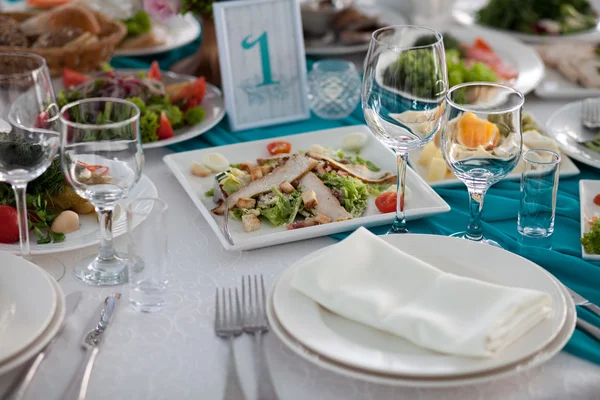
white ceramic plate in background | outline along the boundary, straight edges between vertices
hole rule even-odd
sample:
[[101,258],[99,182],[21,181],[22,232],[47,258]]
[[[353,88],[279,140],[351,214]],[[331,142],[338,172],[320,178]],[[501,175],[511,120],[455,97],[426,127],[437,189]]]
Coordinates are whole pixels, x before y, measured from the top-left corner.
[[[79,215],[80,223],[80,227],[77,231],[67,234],[65,240],[59,243],[37,244],[37,237],[30,232],[30,242],[32,254],[49,254],[70,251],[98,244],[100,240],[99,224],[94,214]],[[131,192],[128,198],[133,199],[141,197],[157,197],[157,190],[154,184],[147,176],[143,175],[138,183]],[[126,232],[126,219],[124,206],[128,200],[126,199],[120,202],[121,210],[113,224],[113,234],[116,238]],[[18,254],[20,253],[20,246],[18,242],[13,244],[4,244],[0,243],[0,251],[6,251]]]
[[[600,180],[580,180],[579,183],[580,217],[581,231],[581,237],[590,230],[590,226],[589,222],[594,216],[600,218],[600,207],[593,202],[594,197],[600,193]],[[588,254],[582,246],[582,258],[596,261],[600,261],[600,254]]]
[[190,13],[180,17],[177,17],[166,26],[161,26],[160,30],[165,32],[166,36],[166,42],[161,45],[151,47],[131,49],[123,49],[117,48],[114,53],[115,56],[144,56],[163,53],[186,45],[194,41],[200,36],[201,28],[199,21]]
[[537,353],[528,358],[511,365],[481,374],[472,374],[460,377],[442,378],[417,378],[386,374],[378,374],[364,370],[350,367],[327,358],[305,346],[288,333],[278,320],[275,314],[273,306],[273,290],[268,298],[267,316],[271,330],[282,342],[288,348],[301,358],[325,370],[330,371],[351,379],[356,379],[376,384],[407,387],[418,387],[429,388],[452,387],[479,384],[496,381],[500,379],[512,376],[538,366],[548,361],[563,349],[571,337],[574,331],[577,317],[573,301],[563,285],[556,281],[560,287],[566,300],[567,310],[566,320],[562,329],[553,341]]
[[55,292],[57,296],[56,310],[52,319],[47,327],[39,337],[28,347],[10,359],[0,364],[0,375],[12,370],[22,365],[39,353],[58,333],[62,327],[66,312],[66,307],[64,294],[58,283],[53,278],[48,275],[52,283]]
[[583,99],[591,97],[596,97],[600,96],[600,89],[588,88],[579,85],[568,80],[559,72],[551,68],[546,68],[544,77],[535,90],[535,95],[543,99]]
[[[293,266],[283,273],[274,288],[273,299],[275,315],[287,332],[315,352],[345,365],[377,373],[401,375],[422,378],[443,378],[484,372],[504,367],[531,356],[550,343],[558,334],[564,325],[567,311],[565,298],[560,288],[550,274],[542,268],[526,259],[502,249],[457,238],[435,235],[387,235],[384,240],[409,254],[427,262],[445,272],[502,285],[536,290],[548,293],[552,299],[552,311],[549,318],[534,327],[494,357],[486,358],[464,357],[436,352],[422,348],[398,336],[378,330],[342,317],[327,310],[310,298],[291,287],[290,283],[297,267]],[[315,257],[318,252],[305,257]]]
[[52,283],[53,278],[36,265],[8,252],[0,252],[0,293],[7,298],[10,306],[9,314],[4,320],[0,332],[0,364],[19,353],[34,342],[47,328],[55,314],[58,300],[56,292]]
[[577,101],[566,105],[557,110],[548,120],[546,126],[546,130],[547,134],[558,142],[562,151],[574,159],[595,168],[600,168],[600,153],[592,150],[577,142],[575,138],[578,132],[584,132],[585,128],[581,125],[581,117],[582,101]]
[[[366,125],[357,125],[282,137],[167,155],[163,159],[201,212],[225,248],[229,250],[247,250],[333,234],[353,230],[360,226],[373,226],[389,224],[396,218],[394,213],[381,214],[374,205],[375,197],[371,196],[365,215],[355,219],[292,230],[288,230],[284,227],[272,227],[267,221],[263,221],[259,230],[252,232],[244,232],[241,222],[231,219],[229,223],[229,229],[235,243],[232,247],[222,233],[223,218],[210,212],[216,205],[211,198],[204,193],[213,188],[214,175],[203,178],[192,175],[190,169],[193,162],[201,162],[205,155],[218,152],[225,156],[230,163],[254,161],[259,157],[268,157],[267,144],[276,141],[286,141],[292,143],[292,152],[309,149],[312,145],[316,144],[337,149],[341,147],[343,139],[348,133],[361,132],[367,135],[369,144],[359,153],[364,159],[371,160],[380,167],[382,171],[396,172],[396,157],[389,149],[375,139]],[[425,183],[410,167],[407,173],[407,185],[411,190],[412,198],[407,200],[406,219],[412,220],[449,211],[449,205]]]

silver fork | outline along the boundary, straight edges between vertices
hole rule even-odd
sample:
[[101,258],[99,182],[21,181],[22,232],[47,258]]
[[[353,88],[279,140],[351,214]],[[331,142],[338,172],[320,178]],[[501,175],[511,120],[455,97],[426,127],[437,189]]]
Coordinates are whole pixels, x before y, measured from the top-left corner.
[[269,331],[269,327],[266,317],[266,296],[263,275],[258,276],[250,276],[242,277],[242,299],[244,316],[243,321],[244,332],[254,335],[255,341],[255,354],[257,377],[257,400],[276,400],[278,399],[266,361],[263,344],[263,335]]
[[590,98],[583,100],[581,117],[583,126],[589,129],[595,129],[600,128],[600,99],[594,98],[595,99]]
[[229,209],[227,205],[227,199],[220,184],[220,180],[226,176],[226,172],[221,172],[215,176],[213,184],[213,200],[216,204],[217,202],[222,201],[225,207],[224,212],[223,232],[226,238],[232,246],[235,244],[228,228],[228,219]]
[[241,393],[241,386],[235,362],[233,342],[234,338],[242,334],[242,316],[240,307],[239,294],[238,289],[233,289],[217,288],[215,300],[215,326],[214,324],[215,333],[219,338],[228,340],[229,348],[229,356],[226,381],[227,383],[232,380],[237,387],[237,391]]

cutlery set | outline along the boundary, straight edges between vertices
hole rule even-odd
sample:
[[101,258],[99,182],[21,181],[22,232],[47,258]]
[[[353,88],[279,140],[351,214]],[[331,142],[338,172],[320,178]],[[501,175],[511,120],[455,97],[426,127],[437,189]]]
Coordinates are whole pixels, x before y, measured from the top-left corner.
[[[85,400],[92,371],[104,334],[112,319],[120,302],[121,293],[112,293],[98,307],[92,315],[84,331],[84,335],[81,346],[84,352],[84,357],[76,373],[61,398],[65,400]],[[62,332],[66,324],[66,320],[56,336],[36,357],[22,376],[4,396],[2,400],[23,400],[40,366],[50,351],[56,339]],[[76,309],[81,299],[81,292],[77,291],[66,296],[66,318],[70,317]]]
[[237,374],[233,354],[233,339],[244,333],[253,335],[255,342],[255,369],[257,378],[257,400],[277,400],[278,398],[274,388],[264,352],[263,341],[263,335],[269,331],[266,313],[266,293],[263,276],[259,276],[248,276],[242,277],[241,298],[242,298],[240,306],[239,288],[216,289],[215,306],[215,333],[218,337],[229,340],[230,352],[227,381],[232,380],[239,384],[239,378]]

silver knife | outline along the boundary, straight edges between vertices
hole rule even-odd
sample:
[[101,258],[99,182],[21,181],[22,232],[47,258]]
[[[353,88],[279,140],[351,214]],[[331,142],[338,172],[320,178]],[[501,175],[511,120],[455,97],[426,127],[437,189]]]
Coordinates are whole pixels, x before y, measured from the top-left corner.
[[69,386],[61,398],[65,400],[85,400],[92,370],[105,332],[112,320],[121,297],[121,293],[114,293],[109,295],[93,314],[86,327],[84,336],[81,345],[86,353],[77,372],[74,376]]
[[56,335],[40,353],[36,357],[22,376],[22,379],[17,379],[16,384],[5,394],[4,399],[11,398],[12,393],[15,393],[11,400],[21,400],[25,395],[38,369],[47,355],[48,355],[54,343],[62,332],[66,324],[67,319],[74,313],[81,299],[81,291],[77,291],[71,293],[65,297],[65,305],[66,309],[65,314],[65,320],[62,326]]
[[584,308],[592,312],[598,316],[600,316],[600,307],[592,303],[574,291],[567,287],[567,289],[573,300],[575,304]]

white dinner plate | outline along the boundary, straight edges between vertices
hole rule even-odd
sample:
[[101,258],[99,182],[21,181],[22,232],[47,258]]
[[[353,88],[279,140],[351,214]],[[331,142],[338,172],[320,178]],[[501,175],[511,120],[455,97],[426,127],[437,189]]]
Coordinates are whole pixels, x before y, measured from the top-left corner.
[[[352,54],[366,52],[369,47],[369,42],[353,45],[345,45],[338,42],[329,44],[325,43],[320,39],[314,39],[304,38],[305,48],[305,54],[311,56],[335,56]],[[354,6],[367,16],[377,16],[388,25],[402,25],[407,23],[406,19],[400,14],[386,7],[377,6],[377,7],[362,5],[359,4]]]
[[[593,202],[594,197],[600,193],[600,180],[580,180],[579,183],[580,217],[581,233],[581,238],[586,233],[588,233],[590,229],[589,221],[594,217],[600,218],[600,207]],[[599,261],[600,259],[600,254],[591,254],[586,252],[582,245],[582,258],[590,260]]]
[[535,90],[535,95],[543,99],[556,99],[560,100],[569,99],[583,99],[591,97],[596,97],[600,96],[600,89],[588,88],[581,86],[568,80],[559,72],[551,68],[546,68],[545,74],[543,79]]
[[514,364],[488,372],[457,377],[443,378],[418,378],[387,374],[380,374],[352,367],[339,363],[313,351],[304,345],[287,332],[278,320],[273,307],[273,290],[268,299],[267,316],[271,330],[282,342],[288,348],[301,358],[321,368],[352,379],[356,379],[376,384],[396,386],[432,388],[464,386],[496,381],[525,371],[545,363],[562,350],[571,337],[575,327],[577,317],[573,301],[563,285],[556,281],[560,286],[567,303],[567,314],[564,326],[554,340],[539,352]]
[[56,281],[48,275],[57,297],[56,310],[53,317],[45,330],[36,339],[31,345],[5,362],[0,363],[0,375],[8,372],[22,365],[39,353],[58,333],[62,327],[66,312],[66,307],[64,294]]
[[[100,240],[99,224],[94,213],[85,215],[79,215],[80,227],[77,231],[67,234],[64,242],[44,244],[38,244],[36,236],[30,232],[30,242],[32,254],[49,254],[70,251],[98,244]],[[138,183],[129,194],[128,199],[132,199],[143,197],[157,197],[157,190],[154,184],[147,176],[143,175]],[[127,198],[119,202],[121,211],[117,217],[113,224],[113,234],[116,238],[126,232],[126,223],[125,206]],[[13,244],[4,244],[0,243],[0,251],[6,251],[18,254],[20,253],[20,246],[18,242]]]
[[[206,83],[206,92],[201,105],[205,112],[205,117],[199,124],[174,130],[175,136],[171,138],[143,144],[143,149],[147,149],[163,147],[184,141],[200,135],[206,132],[212,128],[222,120],[225,114],[225,108],[223,95],[220,89],[210,83]],[[197,77],[175,73],[168,71],[161,71],[162,80],[166,85],[189,81],[195,81]],[[53,84],[56,91],[63,89],[62,79],[54,79]],[[119,69],[118,72],[135,75],[140,69]]]
[[[368,142],[365,148],[361,150],[360,156],[375,163],[384,171],[396,172],[396,157],[391,151],[373,137],[366,125],[356,125],[282,137],[167,155],[163,159],[203,215],[225,248],[229,250],[247,250],[322,236],[353,230],[360,226],[373,226],[389,224],[395,219],[395,213],[380,214],[374,204],[374,196],[370,198],[367,209],[362,217],[343,221],[298,229],[288,230],[284,227],[273,227],[267,222],[262,222],[259,231],[245,232],[240,222],[230,218],[229,229],[235,244],[231,245],[222,233],[223,218],[210,212],[216,205],[211,198],[204,193],[213,188],[214,176],[202,178],[192,175],[190,169],[193,162],[201,162],[205,155],[218,152],[226,157],[230,163],[253,161],[257,158],[269,156],[266,148],[269,143],[282,140],[292,143],[292,152],[309,149],[312,145],[316,144],[337,149],[341,147],[343,138],[349,133],[362,132],[368,136]],[[449,211],[449,205],[425,183],[410,167],[407,173],[407,185],[413,197],[406,201],[406,219],[412,220]]]
[[[429,168],[426,166],[419,163],[419,160],[423,150],[422,147],[409,152],[409,161],[414,170],[425,180],[426,180],[429,174]],[[566,178],[578,175],[580,172],[579,168],[575,165],[571,159],[563,155],[561,158],[559,174],[560,178]],[[427,183],[433,187],[452,187],[465,185],[459,178],[453,177],[455,178],[445,179]],[[521,172],[512,172],[500,181],[510,181],[519,180],[521,176]],[[540,128],[540,124],[534,119],[535,124]]]
[[468,27],[480,29],[491,32],[495,32],[505,34],[523,42],[536,44],[557,42],[562,41],[575,41],[596,42],[600,37],[600,32],[597,27],[577,33],[565,35],[539,35],[523,33],[496,28],[480,24],[476,20],[476,11],[480,9],[486,2],[470,1],[468,7],[456,7],[453,13],[454,18],[460,23]]
[[547,134],[556,140],[559,144],[562,151],[576,160],[593,167],[600,168],[600,153],[592,150],[578,143],[575,138],[577,133],[585,132],[585,128],[581,125],[581,117],[582,101],[577,101],[566,105],[557,110],[547,121],[546,130]]
[[37,339],[48,326],[55,314],[58,300],[52,282],[52,278],[39,267],[15,255],[5,252],[0,252],[0,292],[4,298],[4,308],[8,305],[10,309],[5,317],[0,328],[0,364],[22,351]]
[[[297,267],[293,266],[283,273],[275,286],[273,297],[274,310],[278,320],[292,336],[315,352],[345,365],[373,372],[423,378],[444,378],[485,372],[510,365],[533,355],[549,344],[559,333],[565,322],[567,310],[565,297],[560,288],[550,274],[536,264],[502,249],[462,239],[436,235],[408,235],[385,235],[384,240],[398,248],[446,272],[502,285],[532,289],[548,293],[552,297],[553,307],[549,318],[537,325],[493,358],[464,357],[436,352],[422,348],[398,336],[378,330],[342,317],[327,310],[308,297],[291,287],[290,283]],[[315,257],[317,252],[306,257]]]
[[183,16],[174,18],[166,27],[161,26],[159,30],[164,30],[166,34],[166,43],[151,47],[131,49],[123,49],[117,48],[114,53],[115,56],[144,56],[162,53],[181,47],[190,43],[198,38],[201,32],[201,27],[199,21],[190,13]]

